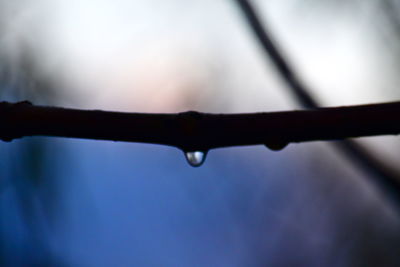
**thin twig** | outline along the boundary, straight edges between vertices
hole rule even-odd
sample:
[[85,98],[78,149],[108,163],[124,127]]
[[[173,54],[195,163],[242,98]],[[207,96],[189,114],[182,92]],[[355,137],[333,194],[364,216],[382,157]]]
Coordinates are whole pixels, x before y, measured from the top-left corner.
[[202,151],[222,147],[264,144],[273,148],[280,146],[282,149],[287,143],[323,140],[335,140],[354,137],[381,135],[396,135],[400,133],[400,102],[307,110],[264,113],[232,114],[211,114],[192,111],[174,114],[127,113],[93,110],[82,110],[52,107],[36,106],[28,102],[12,103],[0,102],[0,139],[7,141],[26,136],[53,136],[149,143],[173,146],[188,151],[198,150]]
[[[285,59],[282,53],[274,42],[266,28],[261,22],[257,13],[252,5],[250,0],[235,0],[240,8],[245,18],[267,56],[271,59],[283,80],[287,85],[287,87],[297,100],[302,107],[307,108],[316,108],[319,106],[317,101],[307,92],[311,91],[307,87],[298,77],[290,65]],[[346,140],[341,142],[335,143],[335,147],[356,165],[362,169],[367,173],[377,178],[373,180],[382,186],[399,200],[398,203],[400,206],[400,176],[398,171],[391,168],[379,160],[362,145],[352,140]]]
[[261,45],[267,57],[271,59],[283,80],[287,85],[289,90],[293,93],[300,105],[305,108],[317,108],[319,103],[309,94],[307,88],[300,80],[293,69],[289,64],[271,37],[271,34],[267,30],[267,29],[262,23],[251,2],[247,0],[235,0],[238,4],[246,20],[258,41]]

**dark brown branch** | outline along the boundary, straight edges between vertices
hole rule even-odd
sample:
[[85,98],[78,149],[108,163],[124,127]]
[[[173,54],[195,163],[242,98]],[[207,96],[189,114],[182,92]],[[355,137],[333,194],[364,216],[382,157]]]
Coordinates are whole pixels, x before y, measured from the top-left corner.
[[0,102],[0,139],[7,141],[26,136],[33,136],[37,135],[94,139],[150,143],[172,146],[188,151],[198,150],[203,151],[221,147],[266,144],[272,148],[282,146],[288,143],[322,140],[334,140],[353,137],[383,135],[394,135],[400,133],[400,102],[332,108],[323,108],[314,110],[240,114],[210,114],[191,111],[177,114],[153,114],[110,112],[94,110],[92,111],[51,107],[35,106],[26,101],[14,104],[6,102]]

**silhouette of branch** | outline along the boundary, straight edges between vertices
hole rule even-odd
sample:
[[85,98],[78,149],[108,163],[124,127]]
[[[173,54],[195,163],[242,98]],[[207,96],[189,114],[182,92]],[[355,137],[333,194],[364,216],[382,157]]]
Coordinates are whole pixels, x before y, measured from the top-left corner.
[[287,143],[323,140],[334,140],[353,137],[394,134],[400,134],[400,102],[354,106],[317,109],[313,110],[239,114],[211,114],[192,111],[174,114],[154,114],[113,112],[94,110],[82,110],[52,107],[36,106],[28,102],[11,103],[5,102],[0,102],[0,139],[7,141],[26,136],[34,136],[38,135],[135,142],[150,143],[173,146],[186,151],[202,151],[222,147],[264,144],[273,149],[283,148]]
[[[289,64],[285,59],[282,52],[278,49],[265,26],[264,27],[250,0],[235,0],[254,34],[261,45],[267,57],[271,58],[280,75],[290,91],[295,97],[301,106],[305,108],[318,108],[318,103],[308,92],[310,91],[305,84],[303,84]],[[398,171],[388,166],[375,157],[364,146],[354,141],[347,140],[333,144],[336,148],[367,173],[375,176],[377,178],[374,181],[384,187],[391,195],[397,199],[400,206],[400,176]]]
[[263,26],[260,19],[250,1],[246,0],[235,0],[238,4],[251,29],[252,30],[267,56],[271,59],[279,73],[290,90],[295,96],[298,102],[305,108],[315,108],[319,105],[308,92],[305,85],[300,80],[289,64],[283,56],[283,54],[275,44],[265,26]]

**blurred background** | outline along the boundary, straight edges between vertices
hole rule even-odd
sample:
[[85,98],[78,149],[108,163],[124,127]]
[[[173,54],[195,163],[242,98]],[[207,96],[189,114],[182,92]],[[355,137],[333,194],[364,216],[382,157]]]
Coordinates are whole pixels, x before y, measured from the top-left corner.
[[[0,144],[0,266],[168,266],[400,266],[400,208],[389,202],[385,193],[371,183],[369,174],[361,171],[324,142],[293,144],[277,153],[260,146],[211,150],[201,168],[190,168],[180,150],[157,145],[40,137],[31,137]],[[235,1],[223,0],[186,1],[182,0],[18,0],[10,1],[0,0],[0,101],[29,100],[36,104],[88,109],[99,109],[132,112],[180,112],[189,110],[229,113],[288,110],[299,108],[269,60],[265,56],[246,23]],[[369,1],[310,0],[254,1],[258,12],[302,80],[313,89],[310,93],[325,106],[331,106],[395,101],[399,99],[400,43],[400,4],[395,0]],[[399,137],[386,136],[359,139],[389,166],[399,165],[400,145]]]

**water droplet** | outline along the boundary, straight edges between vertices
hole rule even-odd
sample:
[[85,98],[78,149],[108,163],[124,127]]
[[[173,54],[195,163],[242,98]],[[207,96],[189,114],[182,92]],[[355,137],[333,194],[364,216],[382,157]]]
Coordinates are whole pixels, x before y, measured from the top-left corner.
[[206,152],[198,151],[193,151],[191,152],[185,152],[185,156],[189,164],[193,167],[197,167],[201,166],[204,162],[206,157]]

